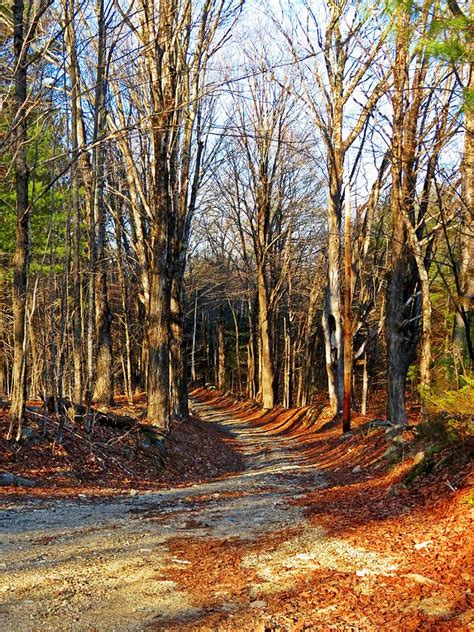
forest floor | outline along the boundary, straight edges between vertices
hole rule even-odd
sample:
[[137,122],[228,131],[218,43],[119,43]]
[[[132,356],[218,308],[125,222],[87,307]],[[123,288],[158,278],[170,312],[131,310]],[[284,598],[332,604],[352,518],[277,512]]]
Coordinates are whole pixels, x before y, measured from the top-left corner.
[[[101,451],[89,446],[91,472],[77,472],[82,457],[74,456],[72,445],[55,454],[46,481],[28,489],[2,488],[3,509],[0,515],[0,629],[9,632],[59,630],[170,630],[295,631],[306,630],[474,630],[472,603],[472,474],[464,446],[438,453],[430,471],[409,485],[402,484],[420,448],[407,433],[397,436],[397,461],[389,428],[371,423],[369,417],[356,417],[352,433],[342,436],[323,412],[310,409],[264,411],[216,392],[196,391],[193,396],[194,419],[188,432],[176,426],[172,449],[175,463],[163,461],[162,473],[153,480],[145,446],[123,447],[124,453],[110,461],[110,437],[102,436]],[[38,443],[26,455],[6,453],[8,471],[41,478]],[[111,465],[108,479],[101,463],[107,456]],[[137,470],[131,469],[139,450],[144,450]],[[65,461],[75,476],[65,476]]]

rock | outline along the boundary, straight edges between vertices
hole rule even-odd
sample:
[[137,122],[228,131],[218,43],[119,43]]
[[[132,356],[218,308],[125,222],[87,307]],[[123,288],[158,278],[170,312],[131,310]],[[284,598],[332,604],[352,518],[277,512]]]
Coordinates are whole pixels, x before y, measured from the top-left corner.
[[134,489],[131,489],[129,493],[130,496],[136,496],[138,495],[138,491]]
[[440,595],[434,595],[434,596],[422,598],[417,607],[425,614],[431,616],[435,616],[440,618],[449,617],[452,613],[450,603],[448,599]]
[[356,474],[361,472],[362,470],[362,468],[359,464],[352,469],[352,473]]
[[406,428],[407,427],[403,424],[399,424],[388,427],[384,433],[389,437],[394,437],[397,435],[403,433]]
[[405,575],[404,576],[418,583],[425,585],[437,585],[437,582],[431,579],[417,573],[409,573]]
[[427,541],[424,541],[419,543],[415,543],[414,547],[416,550],[420,550],[427,547],[428,545],[432,543],[431,539]]
[[405,485],[401,483],[400,483],[392,485],[388,488],[386,493],[388,497],[397,496],[401,493],[407,489]]
[[77,473],[73,471],[67,470],[56,470],[58,471],[54,472],[53,476],[57,477],[61,477],[72,478],[77,477]]
[[425,453],[423,451],[419,451],[415,456],[413,462],[414,465],[418,465],[419,464],[423,461],[425,457]]
[[397,460],[400,456],[400,452],[399,447],[398,445],[392,445],[387,448],[388,449],[384,452],[383,457],[388,460],[393,461]]
[[4,472],[5,473],[0,473],[0,486],[6,486],[29,487],[33,487],[37,484],[35,481],[17,476],[13,474]]
[[142,448],[147,449],[151,448],[152,444],[152,442],[150,438],[146,436],[145,436],[140,440],[140,444]]
[[29,427],[24,427],[21,432],[21,438],[24,439],[31,439],[34,435],[34,430]]
[[250,602],[249,606],[254,609],[262,609],[266,607],[267,606],[267,602],[264,600],[256,600],[251,602]]
[[392,442],[395,443],[402,445],[402,446],[408,443],[408,439],[407,439],[401,435],[396,435],[392,437]]
[[375,419],[370,422],[370,424],[374,427],[387,427],[392,428],[392,425],[388,420],[384,419]]

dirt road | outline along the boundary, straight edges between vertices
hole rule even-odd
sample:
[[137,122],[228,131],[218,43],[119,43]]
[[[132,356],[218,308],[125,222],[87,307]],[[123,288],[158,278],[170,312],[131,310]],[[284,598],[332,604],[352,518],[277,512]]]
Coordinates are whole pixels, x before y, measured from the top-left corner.
[[[0,516],[1,555],[0,560],[0,629],[6,632],[29,630],[101,630],[183,629],[194,625],[198,629],[240,629],[234,622],[240,612],[255,612],[255,629],[261,629],[270,596],[288,590],[311,570],[324,569],[351,572],[376,581],[377,576],[396,572],[398,560],[386,558],[337,538],[327,536],[321,527],[312,526],[305,520],[303,504],[293,503],[318,487],[324,487],[325,479],[315,467],[302,460],[291,439],[265,435],[256,429],[204,404],[196,404],[198,415],[228,431],[243,452],[246,468],[243,472],[205,484],[103,500],[91,499],[18,501],[5,507]],[[206,617],[220,614],[219,627],[207,627]],[[230,559],[237,550],[238,563]]]

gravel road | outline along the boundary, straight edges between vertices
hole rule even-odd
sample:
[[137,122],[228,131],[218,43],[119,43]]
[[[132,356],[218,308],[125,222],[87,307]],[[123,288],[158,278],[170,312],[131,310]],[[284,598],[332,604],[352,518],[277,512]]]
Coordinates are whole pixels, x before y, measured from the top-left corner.
[[[198,621],[205,613],[199,601],[177,581],[166,578],[167,571],[189,567],[190,561],[173,555],[169,545],[178,538],[256,541],[268,534],[290,529],[294,534],[288,540],[266,552],[248,555],[241,562],[260,577],[262,590],[270,592],[290,583],[294,577],[315,567],[340,568],[376,574],[394,571],[394,562],[325,535],[322,529],[309,526],[304,517],[304,507],[288,503],[325,484],[324,478],[313,465],[301,460],[290,439],[264,435],[260,431],[203,404],[194,404],[201,419],[217,424],[231,435],[243,454],[246,466],[243,472],[204,484],[102,500],[81,497],[76,499],[21,501],[5,505],[0,514],[0,628],[3,632],[74,630],[124,631],[167,628],[167,622]],[[220,591],[216,585],[209,590]]]

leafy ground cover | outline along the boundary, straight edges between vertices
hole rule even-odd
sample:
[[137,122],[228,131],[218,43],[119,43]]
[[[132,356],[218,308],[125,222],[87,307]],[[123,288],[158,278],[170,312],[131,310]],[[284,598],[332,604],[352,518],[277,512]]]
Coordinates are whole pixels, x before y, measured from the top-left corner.
[[[214,391],[199,389],[193,393],[194,417],[189,424],[174,427],[167,454],[143,441],[139,427],[126,434],[108,427],[98,428],[92,437],[72,427],[62,446],[54,446],[54,431],[36,443],[31,436],[13,456],[6,451],[9,471],[39,480],[39,486],[22,490],[2,489],[7,513],[0,527],[5,536],[5,581],[0,618],[4,630],[20,621],[26,630],[32,617],[47,629],[59,629],[66,612],[77,630],[88,630],[99,621],[101,629],[298,631],[303,630],[469,630],[474,624],[472,605],[472,464],[471,437],[465,427],[456,437],[432,426],[428,432],[417,409],[412,412],[408,429],[395,428],[372,416],[355,416],[351,433],[343,436],[324,406],[264,411],[254,404]],[[73,482],[54,473],[67,466],[77,474]],[[132,412],[139,417],[143,402],[138,402]],[[2,450],[12,450],[10,444],[2,443]]]

